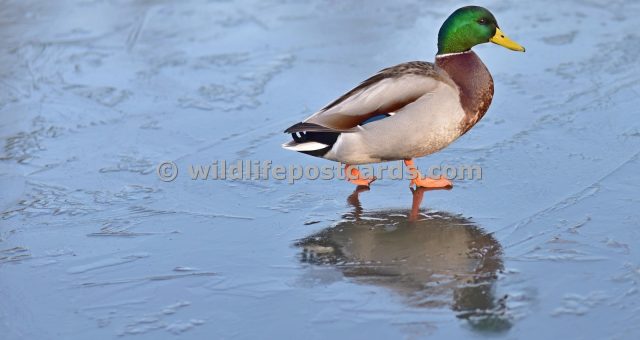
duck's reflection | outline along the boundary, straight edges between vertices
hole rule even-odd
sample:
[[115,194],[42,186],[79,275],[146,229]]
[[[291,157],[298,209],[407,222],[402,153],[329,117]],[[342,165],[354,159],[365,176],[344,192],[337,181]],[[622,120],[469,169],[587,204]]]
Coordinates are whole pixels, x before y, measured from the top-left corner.
[[335,226],[323,230],[298,242],[297,246],[302,247],[301,262],[336,266],[346,276],[363,283],[383,286],[403,295],[410,306],[430,308],[450,307],[461,318],[469,320],[472,326],[478,329],[499,331],[510,328],[504,301],[493,294],[497,273],[503,269],[500,243],[468,219],[443,212],[420,214],[419,207],[426,190],[414,190],[412,209],[369,212],[363,211],[358,198],[359,193],[367,189],[359,188],[347,200],[355,209]]

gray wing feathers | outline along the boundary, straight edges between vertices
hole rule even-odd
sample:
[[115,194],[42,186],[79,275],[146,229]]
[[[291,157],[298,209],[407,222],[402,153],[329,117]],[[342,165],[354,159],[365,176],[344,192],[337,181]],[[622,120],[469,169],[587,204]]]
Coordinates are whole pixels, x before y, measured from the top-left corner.
[[443,77],[438,73],[433,64],[425,62],[409,62],[385,69],[363,82],[357,87],[350,91],[304,121],[304,123],[311,123],[336,130],[349,130],[374,115],[386,113],[395,112],[424,95],[432,91],[443,81]]

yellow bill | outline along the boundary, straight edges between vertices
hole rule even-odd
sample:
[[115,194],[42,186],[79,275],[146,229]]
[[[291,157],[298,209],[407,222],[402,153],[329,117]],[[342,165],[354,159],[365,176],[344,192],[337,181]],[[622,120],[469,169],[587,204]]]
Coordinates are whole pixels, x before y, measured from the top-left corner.
[[489,40],[494,43],[509,49],[512,50],[516,51],[525,52],[525,48],[509,38],[498,28],[496,28],[496,32],[494,36]]

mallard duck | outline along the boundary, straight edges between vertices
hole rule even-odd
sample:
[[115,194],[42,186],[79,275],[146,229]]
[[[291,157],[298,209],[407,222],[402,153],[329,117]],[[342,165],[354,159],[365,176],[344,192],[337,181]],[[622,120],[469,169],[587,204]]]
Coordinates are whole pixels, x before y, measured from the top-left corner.
[[443,23],[438,34],[438,50],[434,63],[419,61],[407,62],[381,70],[303,121],[289,127],[285,132],[292,135],[293,140],[283,144],[283,148],[339,162],[345,165],[348,180],[354,184],[368,186],[374,181],[374,176],[362,176],[355,165],[398,160],[403,160],[412,175],[411,186],[433,188],[451,187],[452,183],[447,178],[428,178],[421,176],[412,159],[440,151],[464,134],[482,118],[488,109],[494,93],[493,79],[483,62],[471,49],[475,45],[491,42],[511,50],[524,52],[525,48],[508,38],[499,27],[493,14],[483,7],[468,6],[457,9]]

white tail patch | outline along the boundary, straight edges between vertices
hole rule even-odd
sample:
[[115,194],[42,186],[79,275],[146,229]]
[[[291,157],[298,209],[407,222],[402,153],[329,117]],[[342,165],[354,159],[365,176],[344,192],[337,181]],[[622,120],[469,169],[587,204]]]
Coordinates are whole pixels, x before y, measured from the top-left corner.
[[311,141],[312,142],[296,143],[295,141],[291,141],[284,144],[282,144],[282,147],[289,150],[298,151],[313,151],[322,149],[328,147],[328,145],[322,143]]

